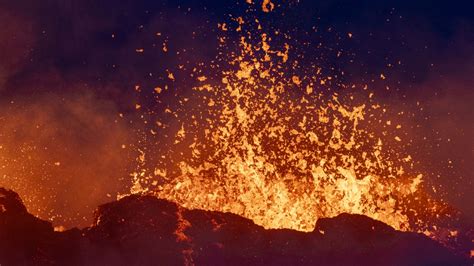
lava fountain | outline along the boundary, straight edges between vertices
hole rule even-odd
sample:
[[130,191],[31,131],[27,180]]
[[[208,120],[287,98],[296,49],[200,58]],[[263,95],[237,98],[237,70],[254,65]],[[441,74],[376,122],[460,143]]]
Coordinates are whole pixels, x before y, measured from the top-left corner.
[[[277,30],[267,31],[257,19],[238,17],[218,25],[221,33],[219,40],[221,51],[212,68],[214,74],[204,75],[196,67],[191,75],[197,83],[192,92],[181,98],[177,107],[164,110],[173,118],[168,124],[157,121],[150,134],[168,136],[166,148],[143,152],[139,159],[141,166],[133,175],[132,193],[145,192],[173,201],[187,208],[229,212],[249,218],[266,228],[288,228],[303,231],[312,231],[318,218],[335,216],[341,213],[363,214],[386,223],[399,230],[414,230],[421,227],[420,210],[413,202],[419,199],[419,188],[423,180],[421,174],[414,171],[412,157],[384,143],[388,139],[397,143],[403,141],[396,133],[402,127],[381,119],[387,108],[376,103],[366,84],[345,84],[338,82],[338,74],[330,75],[319,64],[302,65],[298,62],[302,58],[290,44],[291,35],[282,33]],[[146,167],[146,157],[161,157],[151,170]],[[424,208],[423,213],[435,213],[440,206],[431,202],[430,209]],[[389,134],[379,134],[376,129],[382,124],[389,127]],[[157,88],[154,93],[160,94],[163,89]],[[173,73],[169,73],[169,78],[174,79]]]

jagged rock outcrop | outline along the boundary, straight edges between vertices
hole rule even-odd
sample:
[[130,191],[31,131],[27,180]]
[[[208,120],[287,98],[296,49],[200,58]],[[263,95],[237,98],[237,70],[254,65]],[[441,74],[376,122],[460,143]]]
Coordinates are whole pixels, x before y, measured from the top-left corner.
[[336,217],[318,220],[315,230],[311,234],[289,230],[266,230],[249,220],[233,214],[185,209],[173,203],[150,196],[128,196],[118,201],[100,206],[97,211],[95,225],[81,230],[75,229],[56,233],[50,223],[41,220],[29,214],[16,193],[0,188],[0,265],[184,265],[188,264],[203,265],[470,265],[468,258],[456,255],[448,249],[420,234],[400,232],[383,223],[361,215],[342,214]]

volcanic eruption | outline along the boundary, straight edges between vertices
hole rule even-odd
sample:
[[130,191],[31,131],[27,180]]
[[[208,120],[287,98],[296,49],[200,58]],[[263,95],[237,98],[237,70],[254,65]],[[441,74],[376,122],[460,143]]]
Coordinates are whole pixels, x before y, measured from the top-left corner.
[[[143,152],[138,160],[144,166],[134,173],[133,194],[146,192],[178,203],[188,208],[227,212],[244,216],[269,229],[287,228],[303,231],[312,231],[317,218],[336,216],[341,213],[363,214],[386,223],[399,230],[424,231],[430,227],[422,222],[428,217],[442,214],[446,207],[417,191],[424,178],[413,168],[412,157],[397,146],[389,146],[384,142],[403,142],[400,137],[402,125],[390,122],[392,118],[385,114],[389,107],[379,104],[367,84],[344,84],[340,80],[344,73],[333,70],[327,71],[320,66],[318,61],[302,64],[305,55],[290,45],[291,35],[279,31],[270,25],[265,28],[250,9],[244,17],[233,18],[229,23],[219,23],[219,55],[211,67],[212,73],[206,77],[204,69],[194,68],[191,75],[197,83],[192,92],[182,95],[174,94],[178,99],[176,105],[163,108],[170,118],[167,124],[156,121],[150,130],[152,137],[166,135],[168,139],[162,147]],[[158,157],[161,161],[152,164],[152,169],[147,169],[146,157]],[[161,87],[153,91],[160,105]],[[415,205],[422,197],[428,205]],[[170,72],[167,77],[173,82],[175,76]],[[145,110],[152,116],[154,111]],[[167,85],[164,90],[173,90]],[[315,45],[307,42],[305,46]]]
[[[229,14],[214,25],[216,55],[206,60],[197,56],[199,48],[191,47],[181,40],[182,49],[175,48],[166,31],[153,31],[141,24],[137,28],[154,38],[152,42],[133,42],[133,48],[127,47],[139,60],[147,61],[147,55],[155,52],[175,56],[176,61],[166,61],[155,80],[133,80],[125,101],[128,109],[113,106],[107,101],[114,89],[98,94],[55,96],[40,102],[67,107],[53,107],[37,121],[47,121],[66,112],[75,121],[66,121],[82,132],[82,124],[87,124],[85,132],[100,133],[99,157],[106,166],[96,166],[92,156],[94,149],[85,149],[79,141],[73,146],[86,156],[91,167],[80,176],[105,174],[117,164],[126,164],[131,173],[129,179],[122,177],[115,183],[117,200],[98,206],[91,225],[72,229],[60,225],[61,215],[45,215],[57,226],[31,215],[28,211],[45,218],[43,209],[31,210],[27,203],[40,196],[27,196],[26,208],[19,195],[8,189],[0,189],[0,264],[149,265],[159,263],[170,265],[250,264],[255,265],[377,265],[381,264],[406,265],[468,265],[472,248],[474,232],[470,219],[438,197],[433,196],[436,187],[425,181],[426,172],[419,167],[419,159],[408,151],[413,142],[405,120],[410,111],[387,103],[383,96],[395,86],[387,69],[369,77],[356,77],[338,61],[351,64],[360,59],[349,49],[358,32],[338,33],[331,27],[312,26],[310,31],[292,27],[283,27],[267,16],[291,17],[291,9],[298,2],[242,1],[243,9]],[[16,172],[6,166],[19,162],[5,157],[5,186],[13,187],[24,182],[7,178]],[[42,144],[67,135],[72,131],[53,130]],[[64,158],[72,172],[81,171],[72,160]],[[110,38],[122,42],[127,38],[113,31]],[[203,33],[197,27],[189,32],[193,40]],[[61,159],[49,159],[48,165],[62,167]],[[100,193],[108,184],[95,180],[99,188],[92,193]],[[25,154],[42,154],[35,143],[27,146],[35,152]],[[33,113],[43,111],[40,104],[35,104]],[[96,117],[90,125],[88,117]]]

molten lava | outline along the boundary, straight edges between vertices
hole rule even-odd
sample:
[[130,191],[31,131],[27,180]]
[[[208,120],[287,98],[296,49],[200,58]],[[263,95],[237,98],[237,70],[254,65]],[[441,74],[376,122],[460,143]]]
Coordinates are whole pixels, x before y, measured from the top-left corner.
[[[221,57],[213,67],[216,72],[214,76],[195,75],[199,86],[195,87],[192,94],[184,97],[175,111],[166,109],[173,117],[173,122],[167,127],[157,121],[158,128],[153,132],[172,132],[171,149],[160,157],[173,163],[173,166],[158,164],[151,174],[144,167],[134,174],[133,192],[149,191],[159,197],[173,201],[187,208],[230,212],[249,218],[266,228],[287,228],[305,231],[313,231],[317,218],[337,216],[342,213],[363,214],[386,223],[397,229],[411,230],[410,214],[417,213],[410,204],[422,180],[422,175],[412,173],[412,158],[384,145],[387,136],[379,134],[374,130],[379,122],[373,118],[386,111],[380,105],[372,102],[372,94],[366,96],[366,86],[342,85],[335,82],[336,77],[328,75],[317,65],[299,66],[299,57],[286,41],[273,49],[273,37],[264,30],[258,20],[247,22],[240,16],[229,25],[219,25],[224,36],[220,38]],[[391,140],[402,141],[396,134],[401,125],[393,125]],[[228,50],[235,44],[232,36],[239,33],[238,52]],[[276,32],[274,39],[292,39],[286,35]],[[327,89],[328,84],[339,87],[340,91]],[[145,165],[145,152],[139,160]],[[228,37],[224,34],[235,29]]]

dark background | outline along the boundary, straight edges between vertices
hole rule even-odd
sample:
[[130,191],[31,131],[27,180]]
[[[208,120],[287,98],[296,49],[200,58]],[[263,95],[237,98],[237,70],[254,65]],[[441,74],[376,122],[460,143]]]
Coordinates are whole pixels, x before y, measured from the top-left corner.
[[[142,126],[135,105],[140,100],[134,87],[138,84],[144,89],[150,89],[164,81],[167,70],[173,70],[178,65],[212,61],[217,52],[217,23],[229,21],[229,14],[237,16],[249,8],[245,1],[154,1],[148,0],[100,1],[28,0],[0,1],[0,185],[15,189],[26,201],[30,211],[44,217],[55,217],[57,224],[86,226],[95,207],[128,190],[130,180],[129,173],[135,168],[136,146],[143,145]],[[384,73],[392,89],[388,91],[374,85],[379,101],[390,106],[393,111],[406,111],[402,121],[410,140],[407,149],[419,163],[419,171],[423,173],[427,185],[436,187],[435,194],[474,219],[472,162],[473,158],[473,125],[474,29],[474,6],[468,1],[314,1],[307,0],[275,2],[278,6],[269,14],[261,12],[259,5],[253,6],[262,23],[294,33],[297,38],[316,38],[328,47],[350,52],[352,62],[327,59],[327,64],[345,70],[347,81],[369,82]],[[306,58],[319,58],[318,49],[305,48]],[[187,90],[186,84],[177,83],[176,90]],[[349,33],[354,35],[350,41],[340,40]],[[169,49],[166,54],[161,49],[165,41]],[[317,33],[304,35],[314,28],[318,29]],[[136,49],[144,49],[144,53],[137,53]]]

